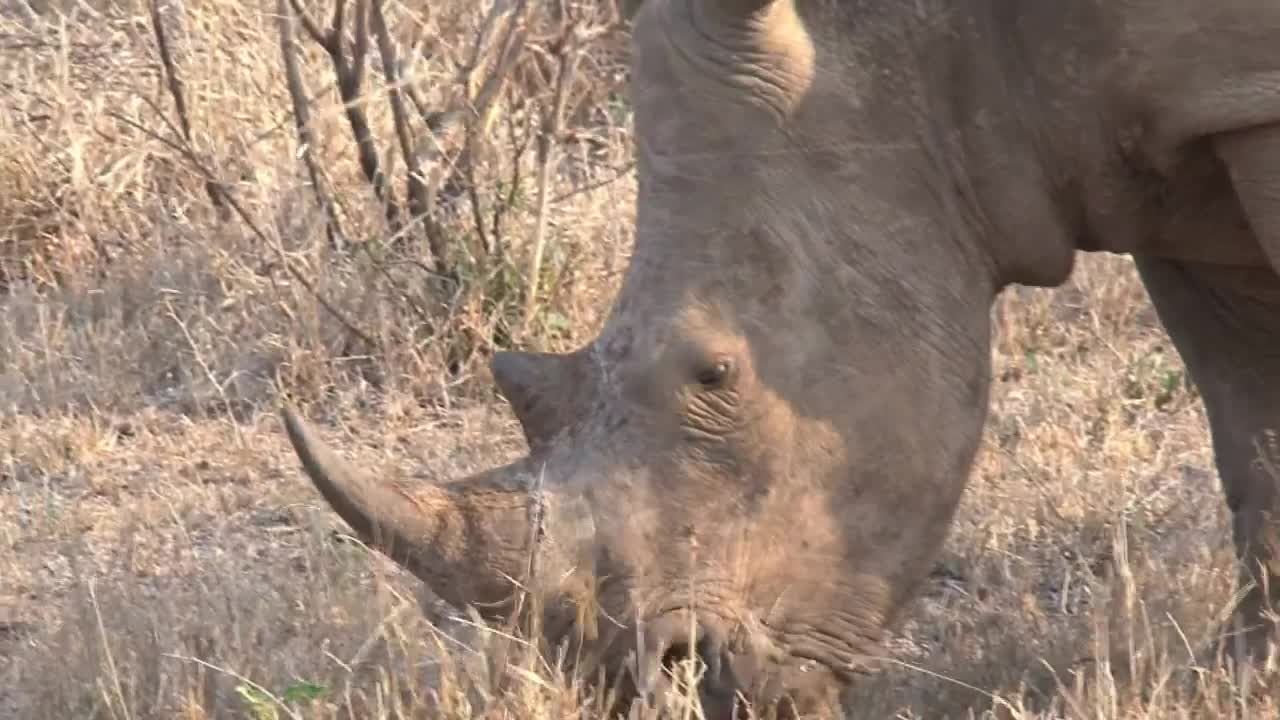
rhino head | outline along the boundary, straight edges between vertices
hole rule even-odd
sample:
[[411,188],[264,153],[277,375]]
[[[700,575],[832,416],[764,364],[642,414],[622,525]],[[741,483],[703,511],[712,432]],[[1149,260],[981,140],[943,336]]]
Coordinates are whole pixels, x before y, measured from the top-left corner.
[[[998,288],[991,260],[972,236],[958,181],[938,149],[940,118],[924,112],[903,33],[875,13],[850,23],[832,3],[754,0],[649,0],[639,12],[633,31],[632,89],[639,181],[635,251],[610,314],[597,338],[570,354],[499,352],[492,360],[493,377],[521,423],[530,453],[511,465],[455,482],[412,486],[367,479],[322,446],[290,410],[285,422],[306,470],[335,510],[371,543],[407,567],[444,599],[499,617],[509,610],[516,578],[544,600],[547,640],[573,639],[609,671],[653,680],[664,662],[693,653],[706,665],[699,689],[711,717],[727,712],[737,698],[801,710],[825,706],[877,652],[878,642],[924,578],[948,530],[979,441],[987,403],[989,308]],[[914,16],[912,3],[880,3],[883,12]],[[540,519],[531,520],[530,488],[537,488]],[[528,585],[530,556],[539,562],[538,578]]]

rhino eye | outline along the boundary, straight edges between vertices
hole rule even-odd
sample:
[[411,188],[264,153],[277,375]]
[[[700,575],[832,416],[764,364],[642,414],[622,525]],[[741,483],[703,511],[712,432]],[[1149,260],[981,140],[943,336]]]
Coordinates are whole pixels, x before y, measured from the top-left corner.
[[732,372],[732,363],[727,359],[720,359],[704,367],[696,373],[696,381],[705,389],[716,389],[722,387]]

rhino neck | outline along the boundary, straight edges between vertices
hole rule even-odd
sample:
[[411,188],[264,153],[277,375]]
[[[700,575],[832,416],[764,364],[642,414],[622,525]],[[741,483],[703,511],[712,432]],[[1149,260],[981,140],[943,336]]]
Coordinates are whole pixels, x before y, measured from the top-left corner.
[[1080,232],[1079,211],[1069,200],[1071,158],[1063,157],[1072,129],[1045,114],[1059,103],[1049,102],[1066,90],[1063,51],[1051,42],[1064,23],[1078,25],[1079,3],[1010,3],[994,1],[905,3],[883,0],[837,3],[798,0],[797,4],[818,49],[819,66],[842,69],[843,80],[863,94],[863,105],[874,108],[870,133],[895,134],[902,143],[919,144],[924,151],[921,176],[927,177],[951,228],[963,228],[966,240],[989,261],[997,290],[1011,283],[1039,286],[1061,285],[1070,273]]
[[1099,118],[1070,117],[1057,110],[1094,91],[1083,76],[1102,28],[1089,18],[1091,2],[1008,3],[997,0],[979,0],[962,4],[952,22],[952,42],[932,47],[929,59],[933,91],[957,132],[956,155],[975,203],[982,211],[981,239],[999,264],[1001,286],[1013,283],[1045,287],[1061,285],[1071,273],[1076,251],[1085,235],[1083,212],[1073,192],[1079,177],[1075,169],[1083,153],[1078,140],[1096,129]]

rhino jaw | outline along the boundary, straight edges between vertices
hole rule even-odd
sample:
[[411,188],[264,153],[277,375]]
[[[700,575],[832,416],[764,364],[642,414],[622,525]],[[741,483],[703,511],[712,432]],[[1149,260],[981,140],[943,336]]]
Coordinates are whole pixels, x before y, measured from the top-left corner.
[[293,408],[285,407],[281,413],[289,439],[309,478],[336,513],[348,523],[362,541],[386,555],[423,581],[433,592],[457,608],[473,604],[483,617],[501,617],[514,599],[529,567],[531,548],[535,548],[530,511],[531,496],[523,481],[522,463],[505,466],[442,486],[427,482],[375,481],[328,448]]

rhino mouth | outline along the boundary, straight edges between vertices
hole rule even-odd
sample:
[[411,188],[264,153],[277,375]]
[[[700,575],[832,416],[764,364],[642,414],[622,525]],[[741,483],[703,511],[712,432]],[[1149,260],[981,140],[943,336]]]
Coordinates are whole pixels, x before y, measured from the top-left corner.
[[630,667],[634,694],[645,696],[653,706],[663,707],[668,694],[697,695],[705,718],[725,719],[756,717],[794,718],[815,715],[827,717],[839,715],[838,696],[831,691],[863,672],[845,670],[846,663],[784,651],[758,629],[752,630],[711,612],[673,607],[647,623],[641,635],[639,662]]

